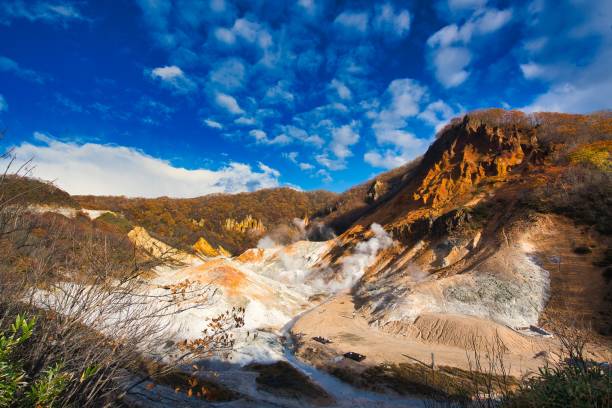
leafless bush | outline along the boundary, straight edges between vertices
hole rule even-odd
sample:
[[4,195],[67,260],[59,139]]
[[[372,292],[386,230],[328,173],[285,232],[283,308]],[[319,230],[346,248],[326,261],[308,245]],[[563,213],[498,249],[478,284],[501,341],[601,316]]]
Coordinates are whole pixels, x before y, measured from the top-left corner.
[[[244,309],[233,309],[211,320],[200,338],[180,345],[169,346],[167,340],[173,316],[191,309],[208,307],[214,295],[214,287],[187,281],[162,288],[152,288],[143,277],[154,267],[171,262],[173,257],[162,254],[156,257],[140,253],[127,242],[91,227],[81,229],[76,222],[31,213],[26,205],[5,194],[2,185],[8,174],[21,177],[29,171],[24,165],[12,171],[14,159],[8,152],[3,158],[9,165],[0,180],[0,333],[9,327],[18,313],[36,317],[34,335],[11,357],[18,360],[31,380],[38,378],[52,365],[60,363],[68,383],[54,406],[89,406],[112,405],[136,385],[172,370],[190,359],[206,358],[231,351],[234,344],[232,329],[242,325]],[[163,370],[143,371],[143,358],[162,363]]]
[[493,339],[487,339],[475,336],[470,339],[466,354],[471,380],[471,390],[467,390],[473,399],[473,405],[480,408],[490,408],[497,407],[499,398],[509,394],[513,383],[512,378],[509,373],[511,368],[506,362],[506,358],[508,350],[497,332]]

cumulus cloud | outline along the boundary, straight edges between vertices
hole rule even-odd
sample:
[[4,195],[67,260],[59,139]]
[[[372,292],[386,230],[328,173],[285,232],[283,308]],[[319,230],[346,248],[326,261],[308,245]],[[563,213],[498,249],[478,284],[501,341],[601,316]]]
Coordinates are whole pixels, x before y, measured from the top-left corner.
[[233,91],[242,88],[246,79],[246,69],[242,60],[238,58],[228,58],[215,66],[215,68],[210,72],[209,77],[210,81],[216,86],[228,91]]
[[149,76],[155,80],[159,80],[163,86],[177,93],[184,94],[192,92],[196,90],[197,86],[194,81],[187,77],[180,67],[174,65],[168,66],[158,67],[148,71]]
[[351,90],[342,82],[334,78],[331,82],[330,86],[335,90],[340,98],[343,99],[348,100],[346,99],[351,99],[352,95]]
[[538,64],[534,63],[526,63],[524,64],[520,64],[519,66],[523,75],[527,79],[532,79],[542,77],[546,72],[545,68]]
[[120,195],[146,197],[170,196],[177,197],[191,197],[213,193],[229,193],[253,190],[278,186],[280,173],[262,163],[255,170],[248,164],[232,162],[219,169],[187,169],[173,166],[170,162],[148,155],[139,150],[130,147],[89,143],[84,144],[60,141],[37,132],[37,144],[25,142],[15,147],[14,152],[20,161],[33,158],[35,165],[34,176],[48,180],[55,180],[58,186],[73,194]]
[[240,107],[237,101],[233,96],[219,92],[215,96],[215,103],[221,108],[232,114],[243,114],[244,110]]
[[373,22],[373,26],[376,31],[382,34],[395,38],[404,38],[408,33],[410,28],[411,18],[409,11],[404,9],[396,12],[393,5],[390,3],[387,3],[376,7],[376,13]]
[[438,100],[429,104],[420,114],[419,112],[418,118],[431,125],[434,126],[436,131],[438,131],[452,118],[458,115],[459,112],[457,112],[450,106],[441,100]]
[[302,170],[311,170],[315,168],[312,164],[304,162],[300,162],[298,159],[299,153],[295,151],[290,152],[286,153],[285,154],[284,152],[283,157],[287,158],[289,161],[295,164]]
[[214,35],[215,37],[218,41],[227,45],[233,45],[236,41],[236,37],[233,31],[224,27],[217,27],[214,31]]
[[[412,79],[405,78],[392,81],[383,96],[383,102],[378,112],[370,112],[373,120],[372,127],[378,146],[385,148],[382,152],[378,150],[370,150],[364,154],[364,161],[375,167],[392,168],[405,163],[423,152],[430,143],[431,138],[419,138],[413,133],[407,129],[409,119],[421,115],[421,104],[425,102],[428,97],[427,87]],[[432,117],[426,113],[427,118]]]
[[266,92],[264,98],[264,102],[272,104],[292,104],[295,98],[293,94],[290,90],[291,85],[289,81],[285,80],[279,80],[275,85],[270,87]]
[[223,125],[219,122],[211,119],[204,119],[203,122],[205,125],[211,128],[218,129],[223,129]]
[[249,132],[249,135],[255,139],[256,143],[260,144],[269,145],[285,145],[290,143],[291,139],[287,136],[283,134],[278,135],[273,138],[269,138],[266,132],[260,129],[254,129]]
[[301,170],[310,170],[314,169],[314,166],[312,164],[304,162],[302,162],[298,164],[298,165]]
[[0,72],[6,72],[11,73],[23,79],[34,82],[39,83],[43,83],[44,79],[43,75],[33,70],[25,68],[21,66],[15,61],[9,58],[4,56],[0,56]]
[[382,168],[386,169],[390,169],[401,166],[412,158],[408,155],[401,152],[399,153],[395,151],[391,150],[386,150],[382,153],[376,150],[372,150],[364,153],[364,161],[374,167]]
[[216,27],[213,32],[215,39],[219,42],[228,46],[233,46],[240,40],[245,44],[255,45],[258,48],[265,51],[273,45],[273,37],[265,26],[249,18],[237,18],[231,27]]
[[367,12],[345,11],[338,15],[334,21],[335,24],[340,28],[347,31],[360,33],[364,34],[368,31],[368,26],[369,16]]
[[[542,1],[534,4],[528,10],[530,14],[526,31],[527,37],[519,51],[524,62],[520,66],[523,76],[530,81],[537,81],[548,88],[545,92],[535,97],[533,101],[522,109],[529,111],[554,111],[578,113],[584,113],[611,108],[609,95],[612,90],[612,77],[609,72],[612,65],[612,31],[609,23],[612,18],[612,7],[609,2],[594,2],[587,7],[575,2],[554,3]],[[556,8],[559,12],[568,17],[565,23],[568,27],[560,30],[557,16],[549,11],[550,6]]]
[[383,108],[375,115],[375,119],[372,126],[377,140],[379,144],[391,144],[403,149],[409,149],[414,141],[414,135],[404,130],[407,123],[407,119],[416,115],[420,112],[420,105],[427,94],[427,89],[416,81],[408,78],[393,80],[389,85],[385,93],[384,97],[386,101]]
[[69,2],[59,0],[53,1],[36,1],[30,0],[26,1],[20,0],[4,0],[0,5],[0,23],[6,25],[10,25],[13,20],[24,19],[31,22],[40,21],[51,24],[58,23],[64,25],[72,21],[90,21],[84,17],[75,5]]
[[346,168],[346,159],[353,155],[351,148],[354,145],[359,141],[360,137],[357,131],[359,123],[354,121],[350,124],[345,125],[332,129],[332,139],[329,144],[328,149],[335,157],[331,158],[328,152],[316,156],[316,160],[322,165],[332,170],[338,170]]
[[474,37],[486,35],[496,31],[503,27],[511,20],[513,13],[511,9],[502,10],[486,8],[478,8],[463,25],[451,24],[442,28],[428,38],[427,43],[430,49],[430,62],[435,73],[436,78],[445,88],[453,88],[463,83],[470,75],[469,65],[472,61],[473,56],[469,46]]
[[458,10],[473,9],[478,9],[485,6],[488,0],[448,0],[448,5],[450,9],[454,11]]

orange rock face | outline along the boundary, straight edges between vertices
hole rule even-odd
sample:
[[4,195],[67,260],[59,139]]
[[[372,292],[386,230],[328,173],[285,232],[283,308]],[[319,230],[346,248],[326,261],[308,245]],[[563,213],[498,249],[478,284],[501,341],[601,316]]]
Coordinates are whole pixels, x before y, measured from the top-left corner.
[[467,193],[471,191],[486,178],[490,178],[496,181],[505,181],[510,170],[523,162],[525,155],[521,142],[525,143],[528,137],[516,130],[508,132],[498,128],[494,128],[483,125],[474,128],[467,120],[463,125],[442,135],[443,140],[438,141],[438,149],[433,149],[431,156],[438,152],[438,158],[432,156],[433,162],[419,186],[413,194],[413,199],[434,209],[440,209],[457,197]]

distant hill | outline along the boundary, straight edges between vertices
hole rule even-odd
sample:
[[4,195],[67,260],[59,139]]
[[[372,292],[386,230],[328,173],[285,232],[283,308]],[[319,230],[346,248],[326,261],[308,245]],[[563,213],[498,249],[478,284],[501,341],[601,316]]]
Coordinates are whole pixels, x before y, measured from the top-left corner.
[[48,205],[78,209],[80,206],[76,200],[69,194],[49,182],[33,178],[10,175],[6,175],[0,183],[0,200],[10,200],[11,203],[16,204],[41,205]]
[[293,219],[309,217],[321,208],[328,206],[335,201],[337,194],[325,191],[303,192],[288,188],[275,188],[246,193],[230,194],[215,194],[187,199],[177,199],[165,197],[152,199],[109,196],[75,196],[74,199],[83,207],[89,209],[110,210],[123,215],[130,223],[144,227],[155,236],[176,247],[186,249],[192,246],[202,237],[215,247],[221,246],[234,254],[255,246],[261,237],[269,233],[282,234],[278,230],[283,228],[297,230],[293,225]]

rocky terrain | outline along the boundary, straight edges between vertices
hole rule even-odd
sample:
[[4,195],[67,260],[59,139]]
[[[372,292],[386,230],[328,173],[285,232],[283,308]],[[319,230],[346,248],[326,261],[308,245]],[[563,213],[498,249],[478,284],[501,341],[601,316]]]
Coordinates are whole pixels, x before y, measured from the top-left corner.
[[[485,353],[492,343],[501,342],[509,373],[518,378],[543,366],[561,347],[556,332],[573,326],[590,333],[589,356],[596,361],[610,361],[612,325],[611,239],[612,189],[611,179],[612,118],[608,112],[590,115],[528,114],[513,111],[489,110],[474,112],[454,120],[441,131],[423,157],[338,195],[322,192],[304,193],[286,189],[184,200],[163,198],[150,200],[115,197],[72,197],[54,191],[52,203],[42,199],[26,201],[34,212],[56,212],[71,219],[87,217],[115,234],[126,235],[143,257],[167,256],[173,265],[154,268],[143,283],[147,291],[156,294],[202,287],[215,288],[209,307],[177,313],[168,319],[167,340],[173,344],[196,340],[207,322],[222,311],[238,307],[244,311],[244,325],[236,331],[236,343],[220,382],[263,405],[299,406],[292,401],[325,392],[317,404],[400,406],[422,404],[396,395],[380,401],[378,394],[342,388],[329,373],[362,387],[377,388],[362,379],[379,367],[411,363],[471,370],[470,351]],[[270,384],[256,383],[254,371],[268,377],[293,368],[317,383],[303,395],[270,392]],[[366,357],[358,362],[342,356],[349,351]],[[289,361],[288,366],[259,367],[279,361]],[[241,367],[251,365],[248,376]]]

